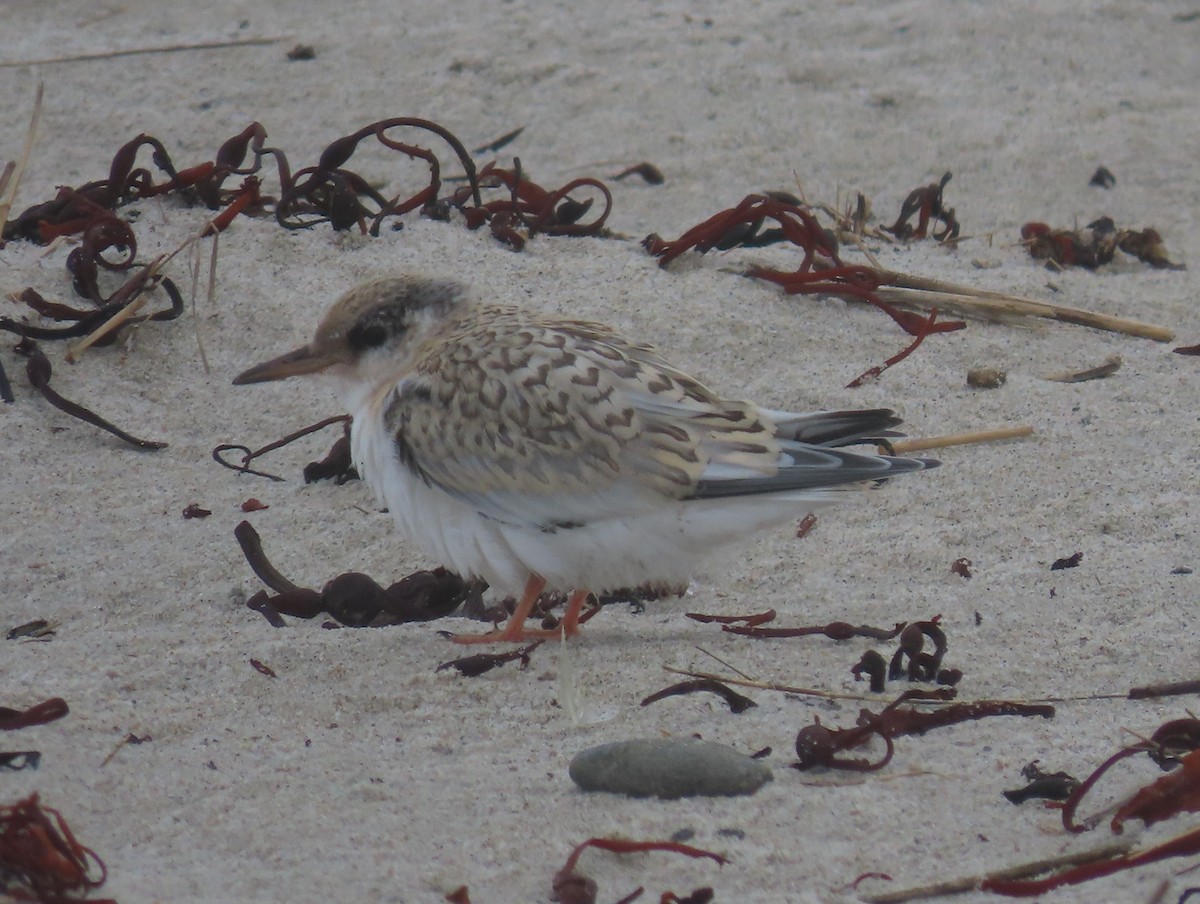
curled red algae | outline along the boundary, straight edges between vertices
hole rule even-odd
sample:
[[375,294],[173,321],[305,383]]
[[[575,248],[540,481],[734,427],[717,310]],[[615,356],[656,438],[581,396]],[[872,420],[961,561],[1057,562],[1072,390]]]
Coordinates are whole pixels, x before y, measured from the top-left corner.
[[760,625],[774,620],[777,613],[773,608],[763,612],[747,615],[732,615],[726,616],[701,613],[686,613],[687,618],[703,623],[716,623],[724,625],[742,623],[747,626]]
[[591,882],[587,878],[576,872],[575,867],[582,852],[591,846],[614,853],[633,853],[653,851],[664,851],[681,854],[694,858],[706,858],[711,859],[722,865],[728,862],[726,858],[712,852],[677,842],[663,841],[638,841],[610,838],[592,838],[576,846],[561,869],[554,875],[553,886],[555,893],[554,900],[563,901],[562,891],[568,892]]
[[1062,805],[1062,819],[1064,827],[1069,833],[1080,833],[1087,831],[1088,827],[1075,821],[1075,814],[1082,800],[1103,774],[1118,762],[1141,752],[1144,748],[1138,745],[1131,747],[1124,748],[1111,756],[1100,765],[1088,778],[1081,782],[1072,794]]
[[238,215],[247,211],[251,206],[261,204],[262,200],[260,193],[261,180],[254,176],[247,176],[234,198],[225,209],[210,221],[205,228],[203,234],[207,236],[214,235],[227,229]]
[[[945,331],[934,325],[938,311],[934,307],[927,320],[922,321],[919,329],[911,343],[899,352],[886,360],[883,364],[870,368],[847,384],[847,388],[856,388],[868,381],[877,378],[886,370],[902,361],[913,353],[923,342],[930,333]],[[958,322],[957,326],[951,325],[952,330],[961,328],[964,324]]]
[[[124,327],[148,321],[167,321],[176,319],[184,310],[183,299],[173,281],[163,275],[151,276],[150,265],[143,265],[107,298],[103,297],[96,282],[98,271],[93,263],[85,257],[76,257],[74,253],[86,247],[86,239],[68,257],[68,267],[74,275],[76,291],[97,306],[94,310],[79,309],[47,300],[30,287],[16,298],[41,316],[60,321],[68,321],[69,325],[61,327],[42,327],[0,315],[0,330],[11,332],[28,340],[61,340],[89,335],[120,313],[142,295],[161,288],[170,301],[170,307],[150,314],[126,317]],[[109,345],[116,341],[119,331],[115,330],[96,340],[96,345]]]
[[[384,219],[420,208],[427,215],[437,215],[441,176],[439,159],[430,150],[400,141],[388,134],[398,129],[408,128],[429,132],[437,136],[451,148],[465,172],[468,183],[466,196],[479,205],[480,199],[474,162],[458,138],[446,128],[429,120],[411,117],[397,117],[374,122],[329,144],[319,157],[317,164],[288,175],[282,161],[280,179],[282,191],[274,213],[278,223],[288,229],[308,228],[321,222],[329,222],[335,230],[346,230],[358,224],[360,230],[377,236]],[[385,147],[429,164],[429,183],[412,195],[399,194],[389,200],[372,188],[363,176],[344,168],[363,141],[373,137]]]
[[[150,265],[135,263],[139,246],[132,226],[118,214],[121,207],[146,198],[173,195],[189,205],[200,203],[217,212],[200,233],[212,237],[228,228],[237,216],[271,213],[283,228],[300,229],[327,222],[337,231],[356,227],[377,236],[385,220],[416,210],[431,218],[444,219],[456,208],[471,229],[488,222],[497,238],[517,248],[528,238],[516,228],[553,235],[601,235],[613,202],[608,188],[597,178],[579,178],[558,189],[550,191],[521,176],[518,160],[511,171],[489,167],[489,188],[507,189],[508,198],[483,203],[474,161],[459,139],[441,124],[417,117],[397,117],[373,122],[328,144],[315,164],[294,171],[282,150],[265,146],[267,131],[256,121],[223,143],[213,159],[178,170],[161,141],[142,133],[115,151],[106,178],[73,187],[61,187],[52,199],[31,206],[0,227],[0,242],[18,239],[47,244],[63,236],[80,234],[81,240],[65,260],[76,293],[102,310],[76,314],[71,332],[28,326],[0,317],[0,328],[31,338],[46,339],[88,334],[148,289],[161,283],[170,292],[169,279],[150,276]],[[372,140],[385,148],[428,164],[429,178],[424,185],[385,198],[363,175],[346,168],[358,149]],[[466,185],[442,198],[441,160],[434,150],[400,140],[401,130],[432,135],[448,146],[465,174]],[[104,271],[134,271],[124,287],[104,299],[97,277]],[[279,191],[278,199],[262,194],[265,158],[272,158]],[[579,201],[571,195],[582,190],[603,196],[604,210],[586,222],[585,218],[595,199]],[[183,310],[181,301],[176,312],[151,315],[154,320],[170,319]],[[137,165],[145,149],[149,149],[151,166]],[[228,179],[242,177],[237,187],[225,187]]]
[[[935,681],[948,648],[948,643],[944,630],[940,627],[941,615],[936,615],[930,619],[908,625],[900,625],[898,647],[889,665],[887,678],[893,681],[907,674],[908,681],[919,682]],[[926,638],[933,643],[934,653],[924,652]],[[903,665],[906,657],[909,666]]]
[[[3,240],[20,239],[47,244],[62,236],[81,234],[81,241],[66,258],[66,266],[77,294],[92,301],[100,310],[62,318],[77,321],[74,327],[53,331],[9,325],[4,327],[27,337],[46,339],[85,335],[133,301],[140,293],[161,283],[170,294],[169,279],[149,276],[149,265],[135,264],[138,244],[132,226],[116,214],[119,207],[142,199],[175,193],[187,204],[201,202],[214,211],[225,207],[204,229],[207,236],[226,229],[237,215],[259,211],[267,200],[259,194],[259,179],[252,174],[261,168],[261,156],[275,152],[261,147],[266,132],[258,122],[223,144],[215,159],[178,171],[161,141],[142,133],[118,149],[112,159],[107,178],[72,187],[62,187],[51,200],[33,205],[2,226]],[[106,299],[102,295],[98,281],[100,271],[130,271],[138,267],[126,284]],[[157,182],[150,168],[136,165],[142,148],[150,148],[152,166],[167,177]],[[238,189],[221,189],[226,179],[235,174],[246,177]],[[181,300],[176,311],[150,315],[153,320],[172,319],[182,311]],[[241,168],[248,151],[254,151],[254,162],[250,168]],[[285,178],[286,164],[281,167],[281,181]]]
[[0,730],[16,730],[44,724],[63,718],[69,713],[69,708],[66,702],[61,698],[56,697],[47,700],[23,710],[17,710],[6,707],[0,707]]
[[723,699],[735,715],[757,706],[753,700],[736,692],[726,685],[714,679],[696,679],[690,681],[680,682],[663,689],[648,696],[641,701],[640,705],[644,707],[668,697],[699,692],[708,692],[715,693]]
[[1116,251],[1120,250],[1158,269],[1183,270],[1187,266],[1170,261],[1162,236],[1153,228],[1138,230],[1118,228],[1111,217],[1103,216],[1080,229],[1054,229],[1042,222],[1027,222],[1021,228],[1022,242],[1027,245],[1032,258],[1045,260],[1060,267],[1074,266],[1096,269],[1113,261]]
[[[900,706],[904,701],[912,699],[930,699],[929,694],[936,694],[936,699],[947,699],[955,693],[951,687],[923,694],[907,691],[877,714],[862,709],[856,726],[843,729],[831,729],[824,726],[818,720],[798,732],[795,744],[798,761],[792,767],[802,771],[816,767],[823,767],[855,771],[876,771],[890,763],[894,750],[893,739],[905,735],[922,734],[931,729],[989,717],[1011,715],[1053,717],[1055,711],[1052,706],[1023,704],[1011,701],[993,700],[953,704],[929,711]],[[839,755],[862,746],[876,736],[885,743],[885,751],[879,760],[849,759]]]
[[[278,440],[272,442],[256,450],[252,450],[241,444],[220,444],[212,450],[212,457],[218,464],[241,473],[262,476],[274,481],[284,481],[280,476],[252,469],[249,466],[255,459],[289,444],[303,437],[337,423],[343,427],[343,435],[348,438],[350,415],[337,415],[300,429]],[[244,453],[240,464],[234,464],[223,457],[225,452],[239,451]],[[322,477],[326,472],[320,467],[327,463],[317,463]],[[331,476],[340,476],[336,465]]]
[[1186,695],[1200,693],[1200,680],[1193,679],[1179,682],[1172,682],[1135,687],[1130,689],[1127,694],[1129,699],[1150,699],[1169,696]]
[[884,872],[864,872],[857,877],[850,883],[846,886],[847,890],[857,890],[858,886],[864,881],[872,879],[887,881],[893,881],[893,877],[889,874]]
[[754,194],[746,197],[735,207],[722,211],[687,231],[676,241],[667,241],[656,235],[649,235],[641,244],[665,266],[688,250],[693,249],[700,253],[715,249],[723,250],[753,242],[762,243],[766,235],[757,236],[761,223],[768,218],[778,223],[778,230],[771,230],[771,238],[790,242],[804,253],[796,271],[784,271],[758,266],[748,268],[746,275],[776,283],[788,294],[825,294],[867,302],[887,314],[907,333],[915,337],[911,344],[883,364],[870,369],[848,384],[848,389],[859,386],[911,355],[929,334],[965,329],[964,321],[937,321],[937,309],[932,310],[927,317],[901,309],[882,300],[877,290],[896,278],[873,267],[844,264],[839,255],[835,238],[820,225],[812,211],[804,205],[766,194]]
[[[959,235],[960,225],[956,219],[954,209],[945,207],[943,201],[944,188],[953,176],[947,171],[939,181],[913,190],[904,201],[899,215],[894,225],[883,229],[901,239],[923,239],[928,235],[938,242],[953,242]],[[930,232],[929,227],[931,221],[941,222],[943,228],[940,232],[935,228]],[[907,222],[916,213],[919,222],[915,228]]]
[[[500,217],[502,226],[513,223],[524,226],[530,235],[538,233],[574,236],[601,234],[612,207],[612,196],[606,185],[597,179],[585,177],[576,179],[555,190],[549,190],[528,179],[522,172],[519,158],[514,158],[514,166],[510,171],[489,163],[479,171],[479,180],[484,187],[501,186],[509,188],[509,198],[483,203],[480,207],[488,218]],[[594,220],[580,222],[592,205],[591,200],[580,202],[569,197],[570,193],[582,189],[591,189],[599,193],[604,200],[604,208]]]
[[540,639],[522,648],[504,653],[495,654],[489,653],[477,654],[441,663],[435,668],[437,672],[453,668],[465,677],[476,677],[486,673],[508,662],[519,661],[522,669],[527,668],[531,660],[531,653],[545,642]]
[[1187,762],[1187,770],[1175,774],[1143,788],[1134,798],[1119,810],[1113,821],[1112,830],[1120,834],[1124,820],[1132,818],[1149,819],[1147,825],[1183,811],[1200,809],[1200,760],[1196,759],[1196,753],[1200,748],[1200,719],[1183,718],[1165,722],[1146,740],[1119,750],[1103,762],[1079,785],[1062,805],[1062,819],[1065,830],[1074,833],[1085,832],[1090,826],[1076,822],[1075,815],[1081,802],[1103,775],[1118,762],[1144,752],[1165,771]]
[[[37,793],[10,806],[0,807],[0,890],[15,900],[49,902],[56,904],[74,904],[88,900],[93,904],[116,904],[110,900],[102,901],[87,898],[88,893],[106,882],[107,872],[104,863],[95,852],[79,843],[58,810],[41,807]],[[100,873],[93,878],[93,865]]]
[[1141,788],[1134,797],[1118,809],[1111,822],[1111,830],[1117,834],[1123,833],[1123,824],[1130,819],[1140,819],[1147,827],[1183,812],[1195,812],[1200,809],[1200,748],[1184,756],[1178,769]]
[[[851,771],[869,772],[881,769],[890,762],[894,754],[894,744],[890,736],[871,724],[848,729],[831,729],[823,726],[817,718],[813,724],[799,730],[795,743],[798,761],[793,767],[802,771],[816,767],[823,767]],[[876,762],[861,758],[854,759],[838,756],[840,752],[862,745],[875,736],[881,738],[885,746],[884,754]]]
[[748,622],[742,625],[730,623],[722,625],[722,632],[762,639],[791,638],[817,635],[821,635],[836,641],[843,641],[858,637],[865,637],[877,639],[891,639],[898,635],[905,627],[905,622],[897,623],[893,629],[879,628],[867,625],[854,626],[846,622],[837,621],[822,625],[787,628],[769,628],[759,627],[757,622]]
[[660,266],[665,266],[689,249],[695,248],[700,254],[716,248],[732,247],[738,243],[730,237],[737,236],[740,228],[768,218],[776,221],[784,238],[803,250],[805,255],[798,273],[809,273],[817,256],[840,266],[835,240],[821,227],[814,214],[806,207],[763,194],[752,194],[743,199],[736,207],[722,211],[684,233],[680,238],[674,241],[666,241],[653,234],[642,241],[650,254],[659,258]]
[[326,611],[340,624],[350,627],[375,627],[440,618],[457,608],[470,592],[470,587],[458,576],[440,567],[431,571],[418,571],[385,588],[363,573],[344,573],[336,576],[319,591],[297,586],[278,571],[265,556],[259,534],[246,520],[235,527],[235,537],[248,563],[257,576],[278,595],[271,596],[261,591],[247,600],[247,607],[259,612],[275,627],[284,627],[280,613],[308,619]]

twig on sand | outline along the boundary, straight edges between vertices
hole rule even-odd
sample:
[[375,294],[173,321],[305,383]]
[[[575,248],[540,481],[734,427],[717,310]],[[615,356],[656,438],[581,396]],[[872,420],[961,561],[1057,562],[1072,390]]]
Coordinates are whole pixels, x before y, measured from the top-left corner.
[[1049,381],[1068,383],[1086,382],[1092,380],[1105,378],[1115,373],[1122,366],[1122,358],[1118,355],[1113,355],[1108,358],[1100,365],[1080,371],[1062,371],[1043,378]]
[[32,113],[21,156],[16,162],[7,164],[0,176],[0,227],[7,222],[8,215],[14,202],[25,167],[31,155],[35,141],[41,112],[44,90],[44,83],[39,82],[36,90]]
[[[144,306],[150,294],[162,281],[161,273],[166,264],[179,254],[197,245],[211,235],[213,239],[213,249],[209,270],[209,299],[211,304],[216,268],[216,253],[218,236],[221,228],[219,215],[210,219],[197,231],[189,236],[173,250],[159,255],[146,266],[144,272],[134,278],[141,278],[143,286],[134,299],[119,312],[67,350],[65,358],[69,363],[76,363],[80,355],[98,341],[120,327]],[[207,373],[209,368],[197,325],[197,339],[203,364]],[[193,315],[195,318],[195,280],[193,280]]]
[[158,274],[167,256],[161,255],[148,265],[141,285],[134,298],[117,313],[104,322],[95,330],[68,348],[64,358],[69,363],[77,363],[80,355],[94,344],[121,327],[135,315],[147,302],[151,291],[158,286]]
[[281,42],[283,38],[273,37],[176,44],[124,49],[30,60],[0,61],[0,68],[12,68],[28,66],[113,59],[130,56],[171,53],[185,51],[221,49],[242,47],[265,46]]
[[1133,846],[1132,840],[1118,840],[1092,848],[1003,869],[992,873],[971,876],[948,880],[920,887],[863,897],[870,904],[894,904],[975,891],[986,880],[1009,880],[1026,878],[1063,868],[1119,856],[1128,852]]
[[713,680],[745,687],[774,691],[801,696],[808,696],[826,699],[836,699],[866,702],[878,701],[876,696],[835,692],[812,688],[806,688],[733,677],[663,665],[663,670],[672,673],[702,679]]
[[883,300],[897,306],[928,310],[936,306],[939,310],[959,315],[973,315],[1001,321],[1024,317],[1051,319],[1163,342],[1173,340],[1174,332],[1164,327],[1135,320],[1068,307],[942,281],[917,277],[885,270],[884,285],[876,291]]
[[905,454],[912,452],[969,444],[999,441],[1027,437],[1034,433],[1033,427],[1026,425],[1019,425],[925,438],[899,440],[889,444],[888,448],[880,450],[888,453]]

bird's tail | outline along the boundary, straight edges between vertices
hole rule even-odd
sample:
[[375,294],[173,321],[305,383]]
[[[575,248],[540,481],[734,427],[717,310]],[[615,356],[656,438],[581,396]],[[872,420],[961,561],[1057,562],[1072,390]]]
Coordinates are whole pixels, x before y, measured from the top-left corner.
[[768,410],[764,412],[777,426],[780,439],[827,447],[837,447],[902,436],[892,429],[902,423],[902,419],[895,415],[894,410],[882,409],[827,411],[800,413]]

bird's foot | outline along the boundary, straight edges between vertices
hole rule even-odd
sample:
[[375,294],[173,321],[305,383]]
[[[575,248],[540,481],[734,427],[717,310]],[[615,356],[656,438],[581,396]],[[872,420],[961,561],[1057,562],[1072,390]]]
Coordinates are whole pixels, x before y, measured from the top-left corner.
[[452,642],[462,644],[523,643],[539,639],[559,639],[576,637],[581,633],[578,627],[568,628],[564,623],[553,629],[537,629],[511,624],[511,620],[502,630],[481,634],[462,634],[442,632]]
[[599,606],[586,613],[581,612],[587,596],[587,591],[575,591],[569,599],[566,612],[558,625],[552,628],[529,628],[525,626],[528,607],[519,607],[517,611],[507,622],[502,630],[483,634],[455,634],[443,632],[453,642],[462,644],[521,643],[541,639],[565,639],[580,636],[580,626],[599,610]]
[[525,643],[531,640],[563,640],[580,635],[580,625],[601,610],[599,606],[587,612],[583,612],[583,604],[588,598],[588,591],[574,591],[566,604],[564,619],[552,628],[526,628],[526,619],[545,581],[530,579],[523,598],[502,629],[484,634],[452,634],[448,631],[442,631],[443,635],[456,643]]

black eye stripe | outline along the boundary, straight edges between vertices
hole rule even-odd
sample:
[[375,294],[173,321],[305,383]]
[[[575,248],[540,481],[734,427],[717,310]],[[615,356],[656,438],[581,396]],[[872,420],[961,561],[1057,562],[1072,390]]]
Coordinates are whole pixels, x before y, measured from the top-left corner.
[[389,331],[384,325],[377,322],[357,323],[350,331],[347,337],[349,345],[356,350],[364,350],[381,346],[386,342],[389,336]]

